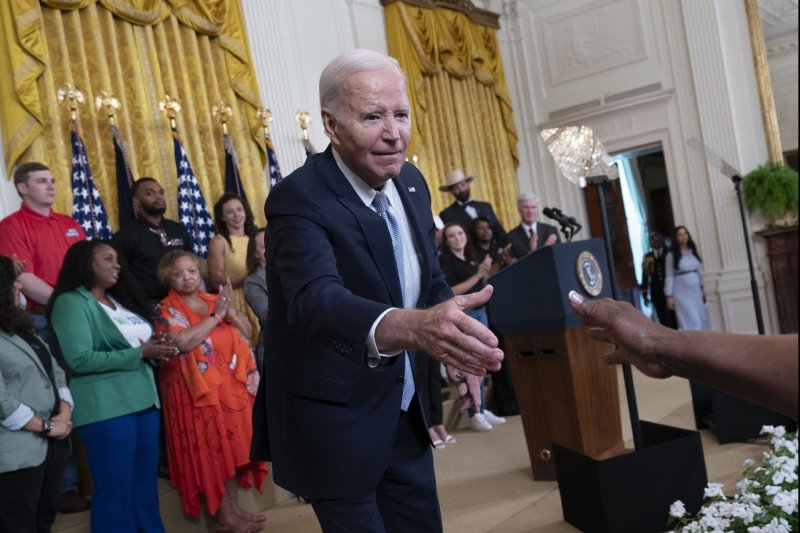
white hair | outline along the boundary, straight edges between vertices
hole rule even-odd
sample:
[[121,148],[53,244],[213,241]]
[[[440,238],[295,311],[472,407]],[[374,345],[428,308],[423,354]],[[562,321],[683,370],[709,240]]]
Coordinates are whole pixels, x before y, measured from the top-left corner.
[[398,62],[395,58],[376,52],[364,49],[353,49],[337,56],[324,68],[319,81],[320,107],[327,108],[335,118],[339,115],[343,88],[347,79],[355,73],[366,71],[375,71],[390,68],[396,69],[405,80],[405,76]]
[[540,201],[539,197],[536,193],[531,192],[523,193],[519,195],[517,202],[518,208],[522,202],[530,200],[535,200],[539,205]]

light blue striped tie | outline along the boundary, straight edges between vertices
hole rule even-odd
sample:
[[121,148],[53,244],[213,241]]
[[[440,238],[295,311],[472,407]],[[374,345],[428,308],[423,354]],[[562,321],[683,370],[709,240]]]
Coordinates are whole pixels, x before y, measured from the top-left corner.
[[[384,192],[378,192],[375,197],[372,203],[373,206],[386,224],[391,237],[403,301],[404,308],[406,296],[405,291],[404,259],[403,244],[398,223],[393,213],[389,208],[390,206],[388,198]],[[401,403],[401,410],[407,411],[415,391],[414,381],[408,354],[404,351],[404,379]]]

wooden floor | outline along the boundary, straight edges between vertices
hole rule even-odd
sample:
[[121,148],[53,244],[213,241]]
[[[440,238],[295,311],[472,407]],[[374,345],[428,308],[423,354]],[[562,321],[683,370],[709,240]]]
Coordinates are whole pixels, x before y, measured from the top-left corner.
[[[458,428],[452,431],[458,442],[434,453],[440,500],[445,532],[472,533],[571,532],[577,530],[563,521],[557,482],[533,482],[520,416],[508,418],[508,423],[486,433],[475,433],[466,428],[466,416],[458,421]],[[634,371],[639,410],[641,419],[690,429],[694,427],[688,383],[681,379],[653,380]],[[296,501],[292,495],[274,486],[270,481],[265,494],[242,493],[239,500],[250,511],[265,510],[268,520],[264,532],[304,533],[320,531],[310,506]],[[742,477],[743,461],[747,458],[758,459],[766,448],[763,442],[719,445],[714,435],[704,429],[701,433],[709,481],[725,483],[727,494],[735,493],[735,483]],[[168,532],[183,533],[213,531],[213,519],[207,516],[195,521],[182,515],[178,495],[167,482],[159,479],[161,495],[161,512]],[[72,515],[59,515],[53,531],[61,533],[89,533],[89,512]],[[623,402],[623,431],[627,444],[632,441],[623,394],[619,394]]]

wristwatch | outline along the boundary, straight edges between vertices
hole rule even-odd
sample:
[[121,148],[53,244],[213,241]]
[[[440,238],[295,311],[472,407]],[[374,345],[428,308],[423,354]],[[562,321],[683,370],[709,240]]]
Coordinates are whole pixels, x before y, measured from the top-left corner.
[[44,438],[48,437],[53,427],[52,421],[49,419],[42,419],[42,428],[40,432],[40,436]]

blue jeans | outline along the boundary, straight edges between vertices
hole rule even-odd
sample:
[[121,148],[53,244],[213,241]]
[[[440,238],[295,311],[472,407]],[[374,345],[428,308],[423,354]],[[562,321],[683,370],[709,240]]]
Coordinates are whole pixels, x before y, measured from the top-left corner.
[[103,533],[111,531],[122,533],[144,532],[149,533],[161,533],[165,531],[160,515],[157,487],[158,447],[160,424],[160,411],[154,408],[86,425],[81,427],[82,439],[86,447],[93,486],[91,513],[91,527],[93,532]]
[[[467,311],[466,314],[482,323],[484,326],[488,327],[488,316],[485,305],[481,307]],[[484,391],[484,382],[482,379],[480,386],[480,398],[481,404],[480,411],[482,414],[485,410]],[[473,407],[469,407],[468,412],[470,418],[474,416],[476,411]]]

